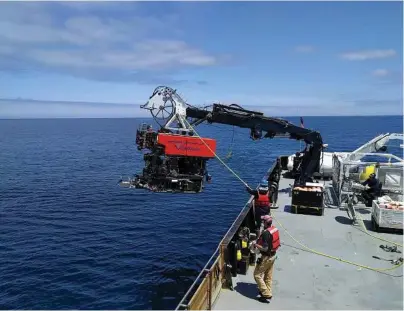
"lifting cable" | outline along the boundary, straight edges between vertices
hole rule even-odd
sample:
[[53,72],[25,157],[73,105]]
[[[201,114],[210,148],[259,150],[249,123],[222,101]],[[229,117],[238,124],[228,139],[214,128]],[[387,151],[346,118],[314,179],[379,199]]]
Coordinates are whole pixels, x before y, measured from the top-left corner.
[[[336,260],[337,261],[342,262],[362,268],[378,272],[384,272],[393,270],[402,266],[403,262],[402,261],[397,265],[393,267],[389,268],[375,268],[368,266],[360,264],[347,260],[331,255],[326,254],[315,250],[310,248],[299,241],[295,238],[293,236],[282,224],[273,214],[272,216],[280,226],[294,241],[305,249],[312,253],[325,257]],[[197,137],[201,139],[201,140],[206,146],[224,166],[237,178],[246,186],[248,187],[248,184],[240,177],[229,167],[227,165],[208,145],[189,123],[184,117],[183,119],[190,127]],[[383,239],[372,235],[368,233],[371,236],[384,241],[401,246],[400,244]]]
[[[236,130],[234,125],[232,130],[232,136],[230,144],[228,148],[227,153],[225,157],[225,160],[229,160],[232,157],[233,153],[234,141],[236,133],[238,136],[239,132],[237,131]],[[221,127],[210,124],[208,125],[211,127],[219,128],[220,130],[224,130]],[[241,136],[241,133],[240,134]]]
[[188,121],[184,118],[180,116],[179,116],[190,128],[195,134],[205,145],[214,155],[233,175],[237,178],[247,187],[248,185],[245,181],[240,178],[227,164],[215,153],[203,139],[196,131]]
[[229,160],[232,156],[234,143],[234,139],[235,129],[233,125],[233,132],[230,146],[228,152],[226,156],[226,160]]

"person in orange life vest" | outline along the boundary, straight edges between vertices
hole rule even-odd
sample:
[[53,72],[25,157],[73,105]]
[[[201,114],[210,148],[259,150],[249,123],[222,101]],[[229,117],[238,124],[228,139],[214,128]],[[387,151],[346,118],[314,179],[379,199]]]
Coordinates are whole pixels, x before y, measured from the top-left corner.
[[257,260],[257,264],[254,271],[254,278],[258,286],[260,294],[260,300],[265,301],[272,298],[272,278],[273,274],[274,262],[276,258],[276,252],[280,246],[280,241],[279,232],[277,228],[272,225],[272,218],[270,215],[266,215],[262,217],[264,224],[265,229],[257,241],[252,243],[254,247],[260,251],[261,257]]
[[264,179],[260,184],[258,190],[252,190],[248,185],[247,187],[247,191],[252,195],[254,195],[255,216],[256,224],[256,225],[258,229],[259,230],[261,226],[261,217],[270,214],[270,208],[271,204],[270,202],[269,193],[268,182]]

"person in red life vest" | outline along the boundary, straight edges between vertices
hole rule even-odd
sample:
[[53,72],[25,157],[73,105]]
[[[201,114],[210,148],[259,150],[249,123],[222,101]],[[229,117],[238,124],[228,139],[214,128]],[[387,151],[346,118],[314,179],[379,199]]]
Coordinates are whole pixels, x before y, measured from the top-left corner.
[[261,222],[261,217],[270,214],[270,208],[271,204],[269,196],[269,192],[268,183],[265,179],[260,184],[258,188],[258,190],[253,190],[248,186],[247,185],[247,190],[250,194],[254,196],[254,199],[255,217],[257,229],[260,230],[262,221]]
[[257,241],[254,241],[252,246],[260,251],[261,257],[257,260],[257,264],[254,271],[254,278],[258,286],[259,291],[260,295],[260,300],[266,302],[267,300],[272,298],[272,280],[275,258],[276,260],[276,252],[280,246],[280,238],[278,229],[272,225],[272,218],[270,215],[266,215],[262,217],[264,224],[264,231],[260,236]]

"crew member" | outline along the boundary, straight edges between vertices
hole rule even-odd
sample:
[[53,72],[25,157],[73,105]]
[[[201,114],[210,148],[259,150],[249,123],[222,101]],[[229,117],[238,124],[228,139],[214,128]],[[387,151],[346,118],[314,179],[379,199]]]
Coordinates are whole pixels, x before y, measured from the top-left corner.
[[260,296],[260,300],[263,302],[267,302],[267,299],[272,299],[272,278],[273,274],[274,262],[276,258],[276,252],[280,245],[280,241],[279,232],[277,228],[272,225],[272,217],[269,215],[261,217],[264,223],[264,229],[265,229],[256,242],[253,242],[253,247],[257,248],[261,252],[261,257],[257,260],[257,264],[254,271],[254,278],[257,284],[259,290]]
[[258,188],[258,190],[253,190],[248,186],[247,185],[247,190],[251,195],[255,195],[254,196],[255,215],[256,225],[259,230],[261,226],[261,217],[270,214],[270,208],[271,204],[270,201],[268,183],[267,181],[263,181]]
[[377,198],[381,189],[381,184],[374,173],[373,173],[368,176],[370,177],[361,184],[364,186],[368,186],[369,188],[363,191],[362,194],[363,197],[366,201],[366,206],[371,206],[373,200]]

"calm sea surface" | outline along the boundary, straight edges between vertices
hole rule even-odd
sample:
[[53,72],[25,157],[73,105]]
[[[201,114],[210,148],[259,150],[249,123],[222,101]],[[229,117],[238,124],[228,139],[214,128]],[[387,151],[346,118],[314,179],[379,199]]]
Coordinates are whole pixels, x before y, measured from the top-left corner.
[[[195,195],[167,194],[155,194],[138,190],[118,188],[117,182],[121,176],[131,175],[141,171],[143,165],[142,154],[135,147],[136,129],[141,119],[55,119],[51,120],[0,120],[0,309],[171,309],[175,307],[248,199],[244,186],[216,160],[209,160],[208,165],[213,179],[203,193]],[[305,127],[319,130],[330,151],[352,151],[378,134],[389,132],[403,132],[401,116],[393,117],[305,117]],[[254,187],[279,154],[292,154],[299,149],[299,142],[283,139],[250,141],[247,130],[235,128],[233,155],[227,164]],[[225,156],[229,150],[234,128],[228,126],[200,125],[199,134],[218,139],[218,154]],[[297,124],[299,118],[287,118]]]

